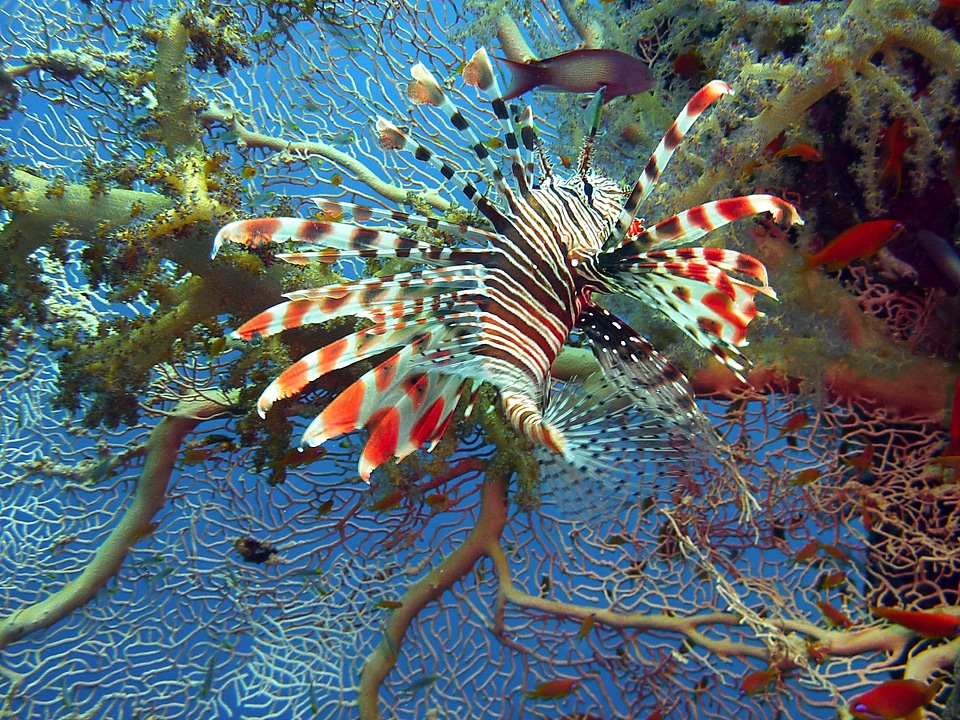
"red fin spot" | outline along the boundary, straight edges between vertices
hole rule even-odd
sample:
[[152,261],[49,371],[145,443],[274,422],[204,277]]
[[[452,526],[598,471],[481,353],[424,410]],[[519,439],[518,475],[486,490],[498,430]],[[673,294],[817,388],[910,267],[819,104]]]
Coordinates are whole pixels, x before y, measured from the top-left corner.
[[297,239],[308,242],[315,241],[332,234],[333,229],[330,223],[321,221],[304,221],[299,226],[296,233]]
[[715,319],[711,318],[705,318],[701,317],[696,320],[698,325],[704,332],[719,337],[722,329],[721,323]]
[[388,407],[378,410],[367,423],[370,433],[361,458],[361,475],[365,478],[369,477],[369,471],[390,459],[396,452],[399,436],[400,415],[396,407]]
[[401,385],[404,391],[410,399],[414,412],[418,412],[426,396],[429,389],[429,377],[425,374],[411,375],[403,380]]
[[445,405],[442,397],[436,400],[430,407],[416,422],[410,432],[410,443],[416,447],[420,447],[438,436],[436,432],[438,424],[442,418]]
[[332,371],[335,367],[337,361],[348,347],[347,339],[343,338],[329,344],[322,348],[317,360],[317,375],[318,377]]
[[299,360],[288,368],[279,376],[275,382],[280,388],[280,392],[277,399],[287,398],[298,392],[309,382],[308,376],[310,365],[303,360]]
[[332,401],[322,412],[320,416],[323,420],[324,426],[324,434],[326,438],[331,438],[357,429],[357,424],[366,391],[366,383],[360,379],[352,384]]
[[674,295],[684,302],[690,303],[691,293],[688,287],[682,286],[675,286],[672,291]]
[[704,206],[698,206],[687,211],[687,220],[695,227],[708,231],[714,228],[713,224],[710,220]]
[[738,197],[721,200],[716,203],[716,209],[726,220],[732,221],[754,213],[755,209],[749,198],[745,197]]
[[[703,305],[711,310],[724,321],[733,328],[734,334],[731,340],[735,344],[741,344],[746,337],[746,325],[729,296],[720,292],[706,293],[702,299]],[[713,334],[723,337],[719,331]]]
[[314,302],[306,299],[302,301],[291,301],[287,306],[282,319],[282,328],[286,330],[299,327],[302,325],[303,318],[306,313],[313,308]]
[[395,380],[399,357],[395,354],[373,370],[377,391],[383,393],[392,386]]
[[684,231],[683,227],[676,215],[656,225],[654,229],[658,239],[663,240],[670,240],[682,235]]
[[242,226],[244,236],[238,241],[251,248],[257,248],[271,242],[276,231],[280,228],[282,221],[276,218],[262,218],[245,221]]

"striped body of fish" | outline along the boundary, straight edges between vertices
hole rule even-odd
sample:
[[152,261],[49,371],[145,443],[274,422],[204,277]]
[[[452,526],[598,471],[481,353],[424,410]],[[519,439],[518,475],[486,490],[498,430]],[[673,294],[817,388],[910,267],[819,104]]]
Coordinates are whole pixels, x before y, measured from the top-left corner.
[[[440,109],[482,165],[499,202],[486,195],[464,173],[381,117],[376,124],[383,148],[406,151],[437,170],[488,222],[490,227],[472,227],[410,214],[318,199],[325,217],[352,217],[354,224],[286,218],[244,220],[226,225],[215,238],[214,255],[227,240],[253,248],[268,242],[298,241],[309,245],[279,257],[297,264],[382,256],[406,258],[424,269],[287,293],[287,301],[262,312],[234,333],[245,340],[349,315],[368,321],[363,327],[306,355],[283,372],[262,394],[257,407],[262,415],[278,400],[294,396],[321,375],[391,351],[379,363],[334,398],[306,429],[302,444],[311,447],[364,426],[369,434],[359,462],[360,477],[368,479],[374,467],[439,441],[465,389],[486,381],[497,389],[506,416],[518,431],[535,443],[547,492],[581,518],[607,517],[633,498],[644,477],[699,453],[709,454],[715,436],[695,403],[687,379],[636,331],[594,302],[595,294],[624,293],[659,308],[686,333],[740,376],[747,325],[756,315],[755,294],[774,295],[761,262],[733,250],[681,247],[738,218],[766,211],[789,223],[801,222],[791,204],[766,194],[710,202],[643,229],[635,217],[641,201],[648,195],[684,134],[708,105],[731,89],[713,80],[693,97],[656,149],[639,180],[628,190],[589,169],[604,92],[592,101],[592,126],[575,175],[556,176],[541,151],[529,106],[516,119],[507,108],[487,54],[481,48],[463,70],[464,80],[484,92],[502,129],[512,184],[449,96],[421,63],[414,66],[407,96]],[[602,370],[581,381],[554,386],[550,367],[575,329],[590,346]],[[430,228],[460,241],[452,248],[411,239],[409,228]],[[367,220],[396,223],[397,232],[364,228]]]

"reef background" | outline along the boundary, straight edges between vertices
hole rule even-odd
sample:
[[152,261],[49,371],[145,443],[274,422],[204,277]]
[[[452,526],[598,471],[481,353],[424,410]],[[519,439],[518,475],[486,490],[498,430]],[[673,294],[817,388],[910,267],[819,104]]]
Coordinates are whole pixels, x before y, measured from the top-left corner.
[[[671,2],[431,3],[430,8],[368,2],[4,2],[0,102],[0,449],[0,717],[531,717],[824,718],[885,678],[951,675],[960,641],[925,641],[871,617],[869,605],[959,608],[960,534],[956,381],[960,373],[958,234],[960,183],[960,12],[947,2]],[[583,45],[642,54],[659,79],[654,92],[608,105],[595,167],[631,183],[678,110],[703,82],[719,76],[737,90],[699,121],[643,212],[652,222],[702,202],[760,189],[796,202],[807,225],[788,235],[767,221],[740,223],[711,240],[761,257],[781,298],[751,330],[749,389],[639,306],[617,306],[689,375],[728,444],[755,505],[724,469],[668,487],[652,482],[646,500],[614,523],[586,529],[539,502],[535,461],[486,396],[431,454],[420,453],[376,476],[372,489],[356,479],[356,442],[336,441],[306,457],[290,450],[307,419],[347,378],[325,379],[306,400],[281,404],[262,422],[249,408],[277,367],[350,328],[342,321],[249,346],[223,338],[287,289],[329,282],[336,274],[390,272],[392,265],[294,269],[264,252],[229,251],[210,261],[211,238],[222,224],[247,215],[313,214],[313,195],[465,217],[430,174],[378,146],[371,119],[378,113],[410,127],[468,168],[438,113],[411,107],[403,91],[413,61],[432,68],[495,141],[487,111],[457,72],[480,43],[515,59],[546,57]],[[903,221],[906,232],[875,256],[837,272],[798,272],[801,256],[864,219]],[[533,95],[537,122],[559,166],[576,157],[583,128],[582,97]],[[899,189],[884,180],[886,132],[901,118],[907,135]],[[582,680],[574,695],[536,702],[521,692],[560,676]],[[823,155],[818,162],[764,152],[783,130],[785,147],[805,142]],[[776,664],[782,670],[760,694],[740,697],[742,679]],[[815,602],[843,610],[852,627],[832,627]],[[949,684],[936,702],[958,717]]]

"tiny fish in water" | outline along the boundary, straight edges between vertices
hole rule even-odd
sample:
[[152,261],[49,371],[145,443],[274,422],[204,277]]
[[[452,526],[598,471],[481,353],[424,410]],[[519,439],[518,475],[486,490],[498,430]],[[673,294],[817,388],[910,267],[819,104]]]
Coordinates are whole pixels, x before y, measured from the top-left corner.
[[604,103],[616,97],[641,93],[653,87],[655,80],[653,74],[639,58],[617,51],[605,49],[581,49],[542,60],[536,60],[524,63],[503,59],[502,61],[513,73],[512,81],[503,99],[510,100],[538,87],[547,91],[575,93],[595,93],[601,88],[606,88]]
[[338,133],[323,135],[322,140],[327,143],[336,146],[343,146],[352,144],[356,141],[356,137],[353,133],[346,131]]
[[869,440],[863,450],[855,455],[842,458],[843,462],[852,467],[859,470],[868,470],[871,466],[874,453],[874,446]]
[[949,638],[960,634],[960,617],[944,613],[925,611],[915,611],[881,607],[875,607],[871,609],[875,616],[883,618],[913,631],[926,638]]
[[402,607],[402,603],[398,601],[392,600],[381,600],[376,603],[377,607],[384,609],[394,610]]
[[849,707],[851,715],[858,720],[897,720],[901,718],[908,720],[922,720],[922,708],[934,698],[939,690],[942,680],[930,685],[917,680],[896,679],[884,682],[851,701]]
[[398,507],[405,494],[405,490],[401,489],[388,493],[379,500],[375,502],[371,505],[371,510],[378,512],[383,512],[392,510]]
[[826,620],[832,625],[843,628],[849,628],[855,623],[848,617],[843,612],[832,605],[824,601],[817,601],[816,604],[819,609]]
[[903,224],[895,220],[876,220],[861,223],[843,232],[819,252],[811,255],[803,254],[804,263],[798,272],[803,272],[824,264],[829,271],[835,271],[844,267],[854,260],[870,256],[895,237],[904,229]]
[[779,668],[772,666],[764,670],[753,672],[744,677],[740,685],[739,692],[741,695],[752,696],[764,691],[773,683],[780,674]]
[[797,432],[805,427],[810,422],[811,418],[806,412],[802,411],[791,416],[780,428],[777,438],[783,437],[785,435]]
[[133,534],[131,538],[131,544],[138,542],[153,535],[153,534],[159,525],[159,522],[149,522],[137,529]]
[[843,584],[847,581],[847,573],[843,571],[838,571],[821,576],[819,579],[816,588],[818,590],[828,590],[836,588]]
[[430,687],[438,680],[438,676],[434,674],[429,675],[425,675],[414,680],[404,687],[399,690],[399,694],[413,694],[418,691]]
[[808,468],[799,472],[790,480],[790,484],[796,486],[800,486],[809,484],[817,480],[821,475],[821,471],[816,468]]
[[587,637],[594,626],[596,618],[595,614],[591,614],[582,621],[577,637],[580,642]]
[[202,699],[206,699],[210,694],[214,677],[215,663],[215,656],[211,656],[208,661],[203,680],[199,689],[199,695]]
[[552,680],[540,683],[531,691],[525,691],[526,697],[532,699],[560,699],[572,693],[576,690],[580,683],[580,679],[562,678]]
[[805,143],[796,143],[796,144],[783,148],[774,153],[774,158],[797,158],[804,162],[820,162],[822,159],[822,154],[815,148]]
[[891,190],[893,198],[898,195],[902,184],[903,162],[905,152],[915,144],[916,138],[909,137],[905,130],[905,122],[904,118],[897,118],[883,132],[882,142],[881,163],[879,182]]

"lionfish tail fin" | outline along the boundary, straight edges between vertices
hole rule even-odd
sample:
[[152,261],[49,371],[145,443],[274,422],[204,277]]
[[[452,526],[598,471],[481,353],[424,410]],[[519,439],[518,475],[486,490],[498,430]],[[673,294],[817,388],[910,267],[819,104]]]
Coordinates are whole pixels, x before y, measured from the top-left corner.
[[553,502],[564,516],[591,524],[617,518],[624,508],[636,502],[655,479],[678,474],[691,458],[706,458],[705,451],[712,451],[705,436],[698,432],[698,424],[692,417],[682,421],[676,416],[664,416],[655,409],[636,403],[636,392],[618,386],[599,372],[580,383],[571,381],[564,384],[553,398],[543,418],[563,437],[564,451],[561,456],[538,445],[536,453],[540,468],[544,499]]

